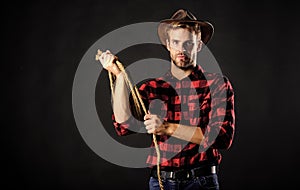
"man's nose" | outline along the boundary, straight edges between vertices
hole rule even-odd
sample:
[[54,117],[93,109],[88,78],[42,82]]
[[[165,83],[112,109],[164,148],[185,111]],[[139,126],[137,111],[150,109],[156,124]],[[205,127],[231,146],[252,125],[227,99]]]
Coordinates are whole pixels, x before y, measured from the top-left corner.
[[183,45],[179,45],[177,48],[177,51],[182,52],[186,52],[186,47],[184,45],[183,43]]

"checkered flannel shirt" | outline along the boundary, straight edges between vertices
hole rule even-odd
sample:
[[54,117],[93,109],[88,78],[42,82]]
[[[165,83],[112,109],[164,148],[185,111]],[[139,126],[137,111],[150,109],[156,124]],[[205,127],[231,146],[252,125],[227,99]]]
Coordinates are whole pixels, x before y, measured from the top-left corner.
[[[229,80],[224,76],[220,74],[203,72],[201,67],[197,65],[189,76],[181,80],[176,79],[169,70],[163,77],[149,80],[140,85],[139,91],[144,102],[151,114],[156,114],[166,121],[172,123],[177,123],[190,126],[199,126],[205,136],[200,145],[178,139],[165,135],[157,135],[157,139],[161,154],[161,165],[162,169],[178,169],[192,167],[204,164],[219,164],[222,158],[219,149],[227,149],[231,146],[233,139],[235,127],[234,94],[232,86]],[[124,123],[117,123],[113,117],[113,124],[118,135],[126,135],[134,133],[139,128],[144,128],[142,117],[132,116]],[[157,164],[157,156],[152,142],[152,148],[146,161],[150,167]]]

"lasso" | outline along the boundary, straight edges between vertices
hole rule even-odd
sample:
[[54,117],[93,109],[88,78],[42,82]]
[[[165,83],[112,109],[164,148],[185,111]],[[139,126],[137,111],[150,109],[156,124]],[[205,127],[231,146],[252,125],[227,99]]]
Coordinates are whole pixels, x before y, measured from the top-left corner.
[[[123,74],[124,76],[125,81],[129,88],[132,95],[135,107],[139,115],[142,115],[142,111],[145,115],[148,114],[145,105],[142,100],[141,96],[136,86],[133,86],[122,64],[117,59],[115,62],[117,66]],[[163,186],[160,174],[160,165],[159,167],[160,161],[160,152],[156,137],[156,135],[154,134],[152,134],[156,152],[157,154],[157,174],[160,187],[161,190],[163,190]],[[112,97],[114,97],[114,90],[113,83],[115,79],[115,75],[110,72],[108,72],[109,76],[111,92],[112,92]],[[99,50],[98,51],[95,59],[98,61],[100,61],[99,57],[100,57],[103,52]]]

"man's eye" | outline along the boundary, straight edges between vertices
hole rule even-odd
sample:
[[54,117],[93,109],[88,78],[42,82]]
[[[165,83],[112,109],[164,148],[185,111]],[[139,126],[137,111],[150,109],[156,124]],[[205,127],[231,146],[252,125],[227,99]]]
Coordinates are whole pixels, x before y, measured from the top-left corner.
[[172,43],[173,45],[177,45],[178,43],[178,41],[173,41]]
[[192,42],[186,42],[187,47],[188,46],[191,46],[195,44]]

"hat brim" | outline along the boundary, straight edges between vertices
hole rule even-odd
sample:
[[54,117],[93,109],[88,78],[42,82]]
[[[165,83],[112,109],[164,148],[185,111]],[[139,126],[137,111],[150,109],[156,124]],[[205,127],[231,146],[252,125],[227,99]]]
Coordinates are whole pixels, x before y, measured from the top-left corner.
[[[199,24],[200,26],[201,35],[201,39],[204,44],[207,44],[210,40],[211,39],[214,32],[214,30],[213,25],[206,21],[196,20],[195,21],[191,20],[180,20],[179,23],[184,23]],[[167,31],[168,27],[171,23],[178,22],[178,20],[170,19],[165,19],[167,20],[162,20],[158,26],[158,35],[162,44],[165,46],[166,46],[166,41],[168,37],[167,35]]]

